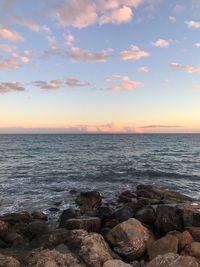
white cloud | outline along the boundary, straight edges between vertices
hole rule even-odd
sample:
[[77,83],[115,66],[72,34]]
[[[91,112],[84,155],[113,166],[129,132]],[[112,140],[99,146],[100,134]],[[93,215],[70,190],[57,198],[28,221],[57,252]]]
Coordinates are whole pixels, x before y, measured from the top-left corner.
[[130,50],[121,51],[119,56],[121,60],[137,60],[143,57],[147,57],[150,56],[150,53],[140,49],[138,46],[132,45],[130,48]]
[[196,29],[200,28],[200,21],[196,21],[190,20],[192,21],[186,21],[185,24],[186,24],[188,28],[192,28]]
[[132,18],[133,14],[132,9],[126,6],[123,6],[123,7],[116,9],[115,9],[110,12],[105,12],[99,19],[99,24],[101,25],[109,23],[114,24],[118,24],[130,22]]
[[142,66],[138,68],[138,72],[141,72],[146,73],[150,72],[150,68],[146,66]]
[[163,39],[159,39],[153,42],[152,43],[153,46],[160,48],[165,48],[170,46],[171,41],[169,40]]
[[170,16],[169,19],[169,21],[175,23],[176,21],[176,17],[174,16]]
[[198,48],[200,48],[200,43],[195,43],[195,46]]
[[118,75],[113,75],[113,79],[114,78],[123,82],[119,85],[116,85],[109,87],[108,88],[109,91],[115,91],[113,92],[124,91],[128,91],[133,90],[141,86],[141,83],[130,79],[128,76]]

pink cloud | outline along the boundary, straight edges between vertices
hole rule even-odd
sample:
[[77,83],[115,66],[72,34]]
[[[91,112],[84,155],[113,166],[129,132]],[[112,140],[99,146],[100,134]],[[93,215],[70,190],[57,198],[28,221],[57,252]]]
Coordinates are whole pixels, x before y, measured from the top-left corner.
[[142,50],[137,46],[132,45],[130,49],[131,50],[127,50],[120,52],[120,55],[119,56],[121,60],[137,60],[143,57],[147,57],[150,56],[150,53]]
[[122,84],[109,87],[108,90],[111,91],[116,91],[114,92],[121,91],[128,91],[133,90],[141,86],[141,83],[130,79],[128,76],[117,75],[113,75],[113,77],[117,79],[122,81]]
[[196,85],[198,86],[194,86],[193,89],[194,90],[200,91],[200,85]]
[[15,58],[9,58],[11,59],[6,59],[2,61],[0,61],[0,70],[4,70],[15,69],[19,68],[21,65]]
[[87,87],[92,85],[88,82],[83,82],[76,78],[71,76],[72,77],[68,77],[66,81],[66,84],[70,87]]
[[23,41],[24,41],[24,37],[17,32],[7,27],[5,27],[2,25],[0,25],[0,37],[4,39],[6,39],[12,42]]
[[195,73],[200,74],[200,67],[196,67],[191,65],[185,65],[178,63],[174,62],[169,65],[174,68],[180,69],[190,74]]
[[188,28],[192,28],[196,29],[200,28],[200,21],[194,21],[190,20],[192,21],[186,21],[185,24],[186,24]]
[[0,82],[0,93],[7,93],[15,91],[25,91],[25,89],[19,82],[13,81],[11,82]]
[[62,81],[58,80],[52,80],[49,82],[38,80],[40,81],[34,81],[33,84],[41,89],[46,90],[51,90],[49,91],[53,90],[53,91],[58,89],[62,87],[63,84]]
[[152,45],[159,48],[164,48],[169,47],[171,42],[170,41],[170,40],[163,39],[159,39],[154,42],[152,42]]
[[0,50],[6,53],[10,53],[9,54],[13,52],[14,48],[12,46],[5,44],[0,44]]
[[42,31],[50,32],[50,29],[45,25],[41,26],[39,25],[35,22],[34,21],[23,17],[13,16],[12,19],[20,25],[21,25],[28,28],[30,30],[36,32],[44,32]]
[[101,25],[109,23],[114,24],[118,24],[130,22],[132,18],[133,14],[133,13],[130,7],[124,6],[123,7],[116,9],[112,10],[109,14],[108,12],[103,14],[100,18],[99,20],[99,24]]
[[108,55],[110,51],[108,48],[108,50],[104,50],[100,52],[96,53],[93,53],[86,50],[84,50],[78,47],[72,47],[70,53],[70,58],[75,61],[82,59],[83,61],[94,62],[105,62],[107,60],[108,56]]

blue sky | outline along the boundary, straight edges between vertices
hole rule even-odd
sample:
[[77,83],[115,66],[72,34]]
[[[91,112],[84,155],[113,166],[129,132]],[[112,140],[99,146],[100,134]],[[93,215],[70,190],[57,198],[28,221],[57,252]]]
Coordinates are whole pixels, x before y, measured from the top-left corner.
[[121,0],[83,0],[50,1],[0,0],[0,132],[131,132],[200,132],[200,0]]

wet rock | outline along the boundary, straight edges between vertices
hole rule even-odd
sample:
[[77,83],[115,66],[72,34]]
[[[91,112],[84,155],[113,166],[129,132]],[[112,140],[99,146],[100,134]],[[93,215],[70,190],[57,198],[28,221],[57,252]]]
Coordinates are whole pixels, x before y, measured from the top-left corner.
[[80,206],[87,206],[93,208],[99,208],[97,207],[101,206],[102,198],[99,192],[95,191],[91,191],[87,192],[82,192],[78,195],[76,199],[76,203]]
[[47,221],[48,219],[47,215],[40,210],[36,210],[31,213],[31,214],[33,218],[34,219],[38,220],[42,220]]
[[80,253],[79,251],[79,256],[91,267],[101,267],[107,261],[113,259],[113,254],[107,243],[105,242],[103,238],[100,234],[92,233],[87,235],[82,239]]
[[98,210],[98,217],[102,218],[100,219],[104,221],[109,219],[113,213],[113,209],[109,207],[105,206],[101,206],[103,207],[99,207]]
[[14,257],[8,256],[1,254],[0,255],[0,267],[19,267],[21,266],[18,260],[17,261]]
[[59,208],[53,207],[49,208],[49,211],[52,212],[58,212],[59,210]]
[[194,257],[186,256],[180,256],[177,254],[171,253],[170,253],[163,255],[159,255],[146,265],[146,267],[170,267],[199,267],[199,265],[195,258]]
[[78,259],[72,254],[71,253],[63,254],[55,250],[43,250],[41,251],[34,251],[25,259],[26,265],[28,267],[85,267],[85,264],[80,263]]
[[178,236],[179,246],[178,244],[179,248],[179,252],[180,251],[185,247],[189,245],[193,242],[194,242],[194,240],[192,236],[189,232],[190,231],[185,231]]
[[181,194],[177,192],[169,191],[164,191],[164,193],[163,200],[165,204],[176,203],[174,204],[181,203],[182,203],[194,201],[194,199],[188,196]]
[[196,242],[200,242],[200,227],[187,227],[186,230],[188,230]]
[[143,223],[149,225],[153,225],[156,219],[156,214],[155,209],[151,206],[147,206],[136,212],[135,217],[137,219]]
[[104,267],[132,267],[132,265],[126,263],[120,260],[109,260],[105,262],[103,266]]
[[178,251],[178,240],[176,236],[170,235],[165,235],[167,236],[163,237],[152,243],[148,243],[147,250],[148,250],[148,254],[150,259],[151,260],[159,255],[163,255],[169,253],[175,253],[175,255]]
[[31,215],[27,212],[19,212],[21,213],[16,213],[6,214],[0,217],[0,221],[1,220],[10,224],[11,225],[15,225],[17,223],[21,222],[26,223],[30,223],[32,219]]
[[180,231],[183,229],[183,225],[182,218],[180,212],[176,207],[172,206],[163,205],[159,205],[157,208],[156,212],[157,216],[155,223],[155,229],[159,234],[163,235],[171,231],[177,230]]
[[112,220],[107,221],[105,225],[105,227],[112,229],[114,227],[119,224],[119,221],[115,219],[110,219]]
[[134,211],[133,208],[127,205],[123,207],[118,209],[114,212],[112,216],[119,222],[122,222],[127,220],[133,217],[134,217],[135,213],[135,209]]
[[138,199],[139,198],[143,197],[146,198],[153,199],[162,200],[163,196],[163,190],[160,189],[152,186],[150,185],[138,185],[136,191]]
[[132,193],[132,192],[128,190],[123,192],[119,195],[118,202],[121,203],[126,203],[131,202],[135,197],[136,199],[136,194]]
[[25,232],[25,230],[28,224],[26,223],[19,222],[21,223],[16,223],[12,228],[12,232],[15,232],[23,236]]
[[0,240],[0,249],[3,249],[8,248],[12,245],[5,242],[1,239]]
[[64,210],[61,215],[59,221],[59,228],[65,228],[66,226],[66,221],[70,219],[75,218],[77,215],[76,211],[74,209],[70,208],[69,208],[65,210]]
[[116,252],[124,258],[132,260],[140,258],[145,252],[146,250],[146,244],[150,237],[150,234],[147,228],[146,228],[137,220],[132,218],[116,226],[108,233],[107,238],[114,248],[115,253]]
[[200,259],[200,243],[198,242],[192,242],[192,243],[185,247],[185,248],[182,252],[181,254],[184,255],[192,256],[197,258]]
[[5,221],[0,221],[0,237],[4,236],[8,231],[9,228],[8,223],[4,222]]
[[101,219],[97,217],[77,217],[79,218],[75,218],[67,220],[65,225],[66,225],[65,227],[70,230],[77,229],[83,229],[89,232],[99,232],[101,227]]
[[194,226],[196,227],[200,227],[200,203],[191,203],[193,204],[188,204],[180,206],[179,207],[181,214],[182,212],[184,227],[190,227]]
[[24,242],[24,238],[19,234],[14,232],[10,232],[6,234],[3,238],[4,241],[11,244],[19,244]]
[[29,240],[31,240],[44,234],[48,232],[49,231],[48,226],[49,225],[45,222],[40,220],[36,220],[27,225],[27,227],[25,229],[25,233],[24,233],[27,238],[29,238]]

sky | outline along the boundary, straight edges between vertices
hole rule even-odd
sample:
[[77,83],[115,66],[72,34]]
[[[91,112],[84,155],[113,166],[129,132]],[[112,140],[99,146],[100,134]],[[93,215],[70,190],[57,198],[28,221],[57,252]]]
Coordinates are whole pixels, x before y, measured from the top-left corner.
[[60,0],[0,0],[0,133],[46,133],[50,132],[73,133],[187,133],[200,133],[200,0]]

